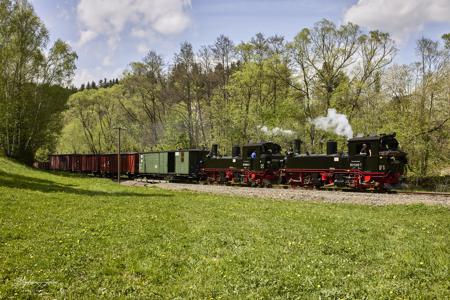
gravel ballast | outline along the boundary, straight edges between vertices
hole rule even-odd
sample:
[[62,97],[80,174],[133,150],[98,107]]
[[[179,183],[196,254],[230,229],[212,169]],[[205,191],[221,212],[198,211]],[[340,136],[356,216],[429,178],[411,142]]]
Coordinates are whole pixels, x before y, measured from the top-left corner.
[[408,204],[418,204],[435,205],[450,206],[450,196],[445,195],[403,194],[390,194],[364,193],[337,191],[316,190],[302,189],[256,188],[233,186],[190,184],[159,182],[161,183],[150,183],[138,181],[126,181],[121,183],[130,186],[153,187],[157,187],[168,190],[185,191],[189,191],[242,197],[297,201],[308,201],[338,203],[347,203],[373,205]]

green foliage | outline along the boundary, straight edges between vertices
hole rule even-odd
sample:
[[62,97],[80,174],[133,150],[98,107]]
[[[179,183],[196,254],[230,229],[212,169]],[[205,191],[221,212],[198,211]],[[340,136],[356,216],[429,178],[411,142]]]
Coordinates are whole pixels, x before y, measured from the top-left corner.
[[134,188],[118,186],[109,180],[80,177],[70,174],[56,174],[31,170],[0,157],[0,298],[118,298],[122,297],[145,298],[334,298],[448,298],[449,232],[449,208],[412,205],[378,207],[236,198],[189,192],[171,192],[153,188]]
[[26,1],[20,1],[0,0],[0,20],[1,24],[0,35],[0,146],[7,155],[31,164],[37,151],[45,152],[53,151],[56,139],[62,127],[60,113],[66,109],[65,104],[71,91],[68,87],[74,74],[76,55],[66,43],[58,39],[46,54],[46,49],[49,38],[48,30],[34,12],[32,6]]
[[[323,152],[328,139],[338,140],[340,151],[346,151],[346,138],[314,127],[312,120],[327,113],[327,109],[332,108],[347,115],[355,134],[367,135],[396,132],[402,147],[408,152],[411,170],[417,175],[438,174],[450,166],[450,146],[449,69],[449,48],[440,46],[438,42],[425,39],[418,42],[418,62],[410,65],[390,65],[397,51],[388,33],[375,30],[363,34],[356,24],[343,24],[338,26],[327,20],[322,20],[310,28],[303,28],[291,42],[279,36],[266,37],[259,33],[249,40],[236,45],[226,36],[220,35],[213,45],[204,47],[195,55],[191,44],[184,42],[167,68],[160,56],[151,50],[141,62],[133,62],[119,85],[73,96],[72,103],[79,97],[85,97],[89,105],[72,105],[66,117],[67,126],[58,146],[59,152],[100,152],[114,150],[116,135],[110,124],[126,124],[124,149],[128,151],[199,147],[209,147],[213,143],[219,143],[222,154],[229,153],[232,145],[271,139],[287,149],[294,138],[301,138],[304,142],[304,150],[311,152]],[[292,135],[266,133],[261,130],[264,126],[270,129],[279,128],[294,131]],[[73,130],[81,131],[84,136],[77,145],[71,142],[72,136],[81,136]],[[82,114],[86,116],[84,124],[74,116]],[[449,38],[444,34],[444,42]]]
[[447,34],[443,34],[442,37],[442,38],[444,41],[446,49],[450,49],[450,33],[445,33]]

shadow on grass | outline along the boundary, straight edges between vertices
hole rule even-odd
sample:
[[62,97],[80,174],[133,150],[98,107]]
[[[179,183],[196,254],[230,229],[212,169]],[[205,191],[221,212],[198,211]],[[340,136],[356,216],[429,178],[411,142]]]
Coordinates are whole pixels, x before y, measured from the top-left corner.
[[[112,181],[117,181],[117,177],[115,172],[112,176],[101,175],[103,176],[95,176],[94,174],[90,173],[74,172],[64,171],[44,170],[38,170],[41,172],[52,175],[56,175],[60,177],[73,178],[98,178],[109,179]],[[127,174],[122,174],[121,176],[121,180],[126,180],[130,179],[125,175]]]
[[167,194],[146,194],[127,192],[110,192],[96,191],[74,188],[74,185],[57,183],[53,181],[20,175],[16,174],[12,174],[0,171],[0,186],[17,189],[24,189],[32,191],[38,191],[46,193],[66,193],[78,195],[95,196],[101,196],[118,197],[122,196],[145,197],[173,197],[173,195]]
[[48,174],[55,175],[62,177],[71,178],[87,178],[91,175],[84,173],[75,173],[63,171],[44,170],[38,170],[40,171]]

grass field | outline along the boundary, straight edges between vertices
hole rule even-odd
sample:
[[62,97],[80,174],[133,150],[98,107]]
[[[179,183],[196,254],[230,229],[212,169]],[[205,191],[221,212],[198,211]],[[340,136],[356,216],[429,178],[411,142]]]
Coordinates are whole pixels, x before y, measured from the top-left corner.
[[450,212],[448,208],[418,205],[374,207],[368,206],[291,202],[237,198],[185,192],[172,192],[155,189],[121,187],[108,180],[54,174],[32,170],[0,157],[0,298],[92,298],[103,297],[112,298],[128,296],[139,298],[361,298],[379,299],[390,298],[450,298]]

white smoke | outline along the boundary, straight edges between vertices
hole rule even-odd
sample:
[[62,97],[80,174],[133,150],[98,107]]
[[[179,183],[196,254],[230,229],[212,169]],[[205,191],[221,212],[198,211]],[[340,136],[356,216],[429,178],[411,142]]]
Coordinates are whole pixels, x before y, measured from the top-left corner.
[[347,118],[344,114],[337,113],[336,109],[328,109],[327,117],[319,117],[313,120],[312,119],[312,123],[319,129],[327,131],[332,131],[336,134],[341,136],[345,136],[349,139],[353,137],[353,131],[351,126]]
[[256,127],[263,132],[270,135],[277,136],[281,135],[284,136],[290,136],[295,135],[295,132],[291,130],[287,130],[282,128],[276,127],[272,129],[270,129],[266,126],[260,126]]

